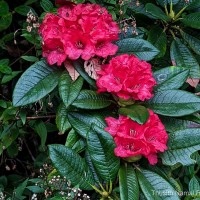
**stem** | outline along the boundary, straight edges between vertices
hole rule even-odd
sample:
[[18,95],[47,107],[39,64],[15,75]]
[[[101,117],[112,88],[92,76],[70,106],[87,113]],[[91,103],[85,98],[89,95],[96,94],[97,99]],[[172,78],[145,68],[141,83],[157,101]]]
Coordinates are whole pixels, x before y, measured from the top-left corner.
[[24,138],[24,143],[27,149],[30,156],[33,161],[35,161],[35,159],[33,155],[28,146],[28,144],[27,144],[25,139]]
[[112,181],[110,179],[110,187],[108,192],[109,192],[110,195],[112,191]]
[[[28,120],[43,119],[48,118],[54,118],[57,116],[55,115],[49,115],[45,116],[40,116],[26,117],[27,121]],[[18,120],[22,119],[20,117],[16,117],[17,121]]]
[[107,192],[104,188],[102,184],[100,182],[99,185],[103,191],[103,192]]
[[173,31],[171,30],[169,30],[175,40],[176,40],[176,37]]
[[168,17],[169,13],[167,9],[167,6],[165,5],[164,7],[166,15],[167,15]]
[[92,185],[91,186],[92,188],[101,195],[102,195],[102,191],[99,190],[96,186]]
[[178,18],[183,12],[183,11],[188,7],[186,6],[183,8],[175,15],[174,20],[175,22]]

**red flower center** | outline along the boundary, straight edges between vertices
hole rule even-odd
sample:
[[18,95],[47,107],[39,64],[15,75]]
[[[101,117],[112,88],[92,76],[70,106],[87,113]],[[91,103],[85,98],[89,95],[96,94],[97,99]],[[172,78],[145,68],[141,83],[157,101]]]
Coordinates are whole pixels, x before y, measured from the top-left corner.
[[83,49],[84,47],[83,43],[81,41],[77,41],[79,42],[76,42],[76,47],[79,49]]

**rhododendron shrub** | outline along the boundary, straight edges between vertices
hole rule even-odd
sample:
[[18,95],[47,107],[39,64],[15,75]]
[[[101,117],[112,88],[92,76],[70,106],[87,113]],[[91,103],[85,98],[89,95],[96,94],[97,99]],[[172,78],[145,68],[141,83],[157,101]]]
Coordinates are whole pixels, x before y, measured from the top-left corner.
[[139,100],[143,101],[146,99],[150,99],[153,95],[153,87],[156,83],[156,82],[152,75],[151,65],[144,61],[139,60],[136,56],[132,55],[125,54],[118,56],[111,59],[109,63],[102,66],[102,70],[98,71],[99,77],[97,81],[98,92],[109,92],[123,99],[127,99],[131,98],[135,100]]
[[66,59],[76,60],[80,57],[85,60],[88,60],[93,57],[97,56],[105,58],[110,55],[114,55],[118,49],[117,45],[113,44],[112,42],[118,39],[119,29],[117,23],[113,21],[112,17],[106,9],[96,4],[71,4],[69,5],[65,5],[59,8],[56,14],[46,14],[40,27],[39,32],[42,38],[43,43],[42,47],[43,51],[43,56],[47,58],[47,62],[51,65],[56,63],[59,67]]
[[[102,0],[55,0],[58,7],[54,8],[51,0],[41,0],[40,5],[45,8],[45,14],[37,17],[30,12],[27,19],[27,30],[34,30],[33,34],[23,32],[23,36],[29,39],[38,38],[36,45],[27,47],[27,51],[22,50],[24,62],[20,62],[20,70],[12,74],[10,66],[19,61],[0,60],[0,75],[3,84],[11,78],[15,79],[8,88],[12,89],[15,82],[12,105],[9,99],[10,95],[0,95],[4,98],[0,102],[0,120],[5,126],[0,131],[0,150],[5,158],[19,147],[26,148],[28,140],[19,143],[14,141],[16,137],[28,137],[29,131],[34,141],[34,147],[39,147],[32,153],[28,152],[34,166],[41,166],[42,160],[47,160],[51,170],[50,174],[45,174],[45,198],[51,199],[82,198],[71,191],[68,186],[82,189],[87,194],[91,195],[91,199],[114,200],[171,199],[170,194],[173,194],[172,200],[180,200],[177,190],[193,191],[199,188],[199,178],[195,178],[199,170],[200,130],[199,114],[200,109],[199,86],[200,71],[199,64],[199,31],[194,29],[200,29],[199,21],[200,17],[199,12],[193,13],[195,6],[199,7],[198,1],[170,1]],[[28,187],[31,181],[25,180],[23,187],[27,190],[41,191],[39,187]],[[8,37],[2,38],[3,49],[9,49],[9,55],[13,47],[7,46]],[[0,189],[6,185],[5,177],[0,177]],[[8,161],[3,167],[7,170],[13,168]],[[17,82],[18,75],[24,68],[28,68],[21,76]],[[5,0],[1,0],[0,4],[6,12]],[[29,61],[36,62],[29,67],[23,64]],[[198,199],[200,194],[189,197],[184,199]],[[42,54],[40,58],[29,56],[33,52],[40,56]],[[64,183],[57,181],[57,177],[68,181]],[[7,91],[7,87],[2,86],[3,92]],[[25,7],[33,2],[28,0]],[[53,186],[53,191],[49,191],[49,186]],[[22,12],[20,7],[14,11]],[[19,188],[15,188],[16,197]],[[39,19],[41,23],[38,31]],[[41,37],[34,37],[38,33]],[[41,152],[37,156],[34,152]],[[70,191],[67,196],[65,190]],[[28,168],[27,172],[32,171]]]
[[123,158],[127,158],[135,156],[143,156],[147,158],[150,164],[154,165],[158,161],[157,157],[157,153],[164,152],[167,148],[166,144],[168,139],[168,134],[167,134],[164,126],[158,117],[153,111],[149,110],[149,117],[146,123],[142,124],[139,124],[128,117],[120,115],[118,119],[112,117],[108,117],[105,119],[107,123],[108,127],[104,129],[109,132],[113,137],[116,144],[115,155]]

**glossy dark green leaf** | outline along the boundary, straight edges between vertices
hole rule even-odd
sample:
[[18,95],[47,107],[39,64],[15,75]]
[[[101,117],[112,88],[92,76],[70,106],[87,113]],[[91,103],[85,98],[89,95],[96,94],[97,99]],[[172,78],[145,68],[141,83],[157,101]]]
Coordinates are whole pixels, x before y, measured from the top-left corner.
[[82,137],[86,138],[86,135],[89,130],[90,130],[91,126],[95,124],[96,125],[102,128],[105,128],[106,124],[105,125],[105,120],[106,114],[103,113],[105,112],[82,112],[78,111],[80,112],[69,112],[68,114],[68,118],[70,123],[77,133],[79,133]]
[[2,79],[1,83],[4,84],[10,81],[21,73],[21,71],[12,71],[11,74],[5,74]]
[[177,116],[175,117],[187,115],[200,111],[200,97],[188,92],[179,90],[166,90],[164,91],[160,91],[156,92],[152,99],[146,102],[147,106],[151,109],[156,113],[163,115],[170,116]]
[[21,5],[17,7],[16,6],[15,11],[19,14],[25,16],[27,16],[28,12],[33,11],[31,12],[36,12],[29,6],[25,5]]
[[120,167],[119,174],[119,181],[120,195],[120,199],[123,200],[138,200],[139,198],[139,188],[138,181],[136,175],[135,170],[132,166],[128,165],[124,165]]
[[147,40],[157,48],[160,52],[156,57],[159,58],[159,57],[163,57],[165,55],[167,43],[167,37],[165,32],[162,31],[164,30],[158,27],[155,27],[151,29],[148,34],[148,38]]
[[185,82],[189,75],[189,69],[182,67],[175,66],[171,66],[169,67],[163,68],[154,72],[153,75],[156,80],[157,84],[154,88],[158,91],[159,90],[160,90],[179,89]]
[[67,146],[56,144],[52,144],[54,145],[49,145],[49,152],[50,158],[54,166],[61,175],[66,177],[67,181],[69,179],[73,186],[79,185],[79,188],[87,190],[92,190],[91,184],[92,185],[94,185],[94,181],[93,176],[91,172],[88,168],[85,162],[80,156],[80,155],[70,148],[66,147]]
[[200,40],[182,31],[181,30],[181,34],[183,38],[188,44],[193,51],[197,54],[200,55]]
[[103,129],[96,127],[93,126],[93,128],[91,128],[87,134],[87,148],[90,155],[96,171],[99,176],[104,180],[108,182],[110,181],[114,181],[117,175],[119,168],[120,160],[119,158],[115,156],[114,152],[115,144],[111,135],[103,130]]
[[122,115],[127,116],[133,120],[134,121],[135,121],[140,124],[144,124],[148,119],[149,117],[149,113],[147,109],[143,106],[139,105],[130,105],[132,106],[128,106],[120,108],[118,112]]
[[1,72],[5,74],[11,74],[12,73],[12,69],[8,66],[9,64],[9,59],[1,59],[0,62],[0,72]]
[[178,195],[177,191],[172,187],[170,183],[166,181],[166,180],[156,173],[148,170],[140,170],[142,171],[137,171],[137,176],[139,180],[139,183],[143,193],[147,199],[148,200],[153,200],[151,199],[158,200],[156,199],[163,200],[180,200],[180,198]]
[[152,15],[157,19],[160,19],[166,22],[169,21],[170,21],[170,19],[163,11],[163,10],[154,4],[150,3],[147,3],[145,6],[146,12],[150,13]]
[[147,61],[152,60],[155,56],[159,54],[159,50],[152,45],[152,44],[147,41],[142,39],[127,38],[122,40],[121,40],[115,43],[119,46],[117,54],[134,54],[142,60],[146,60]]
[[86,90],[82,90],[79,95],[73,103],[72,105],[79,108],[86,109],[99,109],[103,108],[108,107],[111,103],[110,99],[106,96],[102,94],[97,94],[97,92],[96,91]]
[[200,8],[200,1],[198,0],[192,0],[194,1],[190,1],[186,9],[187,10],[193,10],[199,8]]
[[56,124],[60,132],[60,134],[64,134],[65,132],[71,128],[71,126],[69,122],[67,117],[68,111],[68,110],[63,103],[61,103],[58,108],[56,116]]
[[198,195],[198,194],[200,190],[200,186],[199,182],[195,176],[193,176],[189,183],[189,191],[192,196]]
[[176,38],[177,39],[172,42],[170,52],[171,58],[173,65],[184,67],[189,69],[190,71],[189,75],[190,73],[191,78],[200,78],[200,69],[199,65],[197,61],[191,52],[187,47],[187,46],[182,43],[180,39]]
[[72,104],[75,99],[76,99],[79,94],[83,84],[83,78],[81,77],[77,77],[79,78],[74,81],[73,82],[68,72],[66,71],[64,71],[61,76],[59,80],[59,92],[60,96],[66,107],[67,107]]
[[192,28],[200,29],[200,12],[195,12],[197,13],[192,13],[183,17],[183,19],[181,21],[184,25]]
[[21,58],[27,61],[32,62],[37,62],[38,60],[38,58],[34,56],[21,56]]
[[34,64],[24,72],[18,81],[15,87],[13,94],[13,105],[16,106],[21,106],[29,104],[38,101],[49,93],[57,86],[60,75],[60,71],[54,68],[47,65],[45,61],[40,61]]
[[178,163],[180,163],[185,166],[190,165],[195,163],[195,162],[191,157],[192,154],[197,151],[200,150],[200,128],[190,128],[188,129],[178,130],[169,134],[169,139],[167,144],[168,148],[168,150],[167,150],[163,153],[161,155],[162,160],[165,165],[174,165]]
[[41,6],[45,12],[51,12],[53,8],[53,5],[51,1],[49,0],[41,0],[40,3]]

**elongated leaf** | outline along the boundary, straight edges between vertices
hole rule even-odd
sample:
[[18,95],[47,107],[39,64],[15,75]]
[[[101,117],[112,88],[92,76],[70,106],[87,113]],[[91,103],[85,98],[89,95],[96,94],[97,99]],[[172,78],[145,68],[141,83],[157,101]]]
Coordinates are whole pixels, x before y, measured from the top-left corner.
[[167,90],[163,91],[156,92],[153,98],[148,101],[147,102],[147,106],[151,109],[156,113],[163,115],[170,116],[182,116],[187,115],[200,111],[200,98],[197,96],[191,93],[185,91],[177,90]]
[[72,126],[82,137],[86,138],[86,135],[87,133],[90,129],[93,124],[94,124],[102,128],[105,128],[106,125],[104,120],[106,116],[107,115],[102,112],[69,112],[68,114],[68,118],[70,123]]
[[172,42],[171,47],[170,53],[171,57],[172,63],[175,63],[175,65],[187,68],[190,70],[190,74],[191,78],[200,78],[200,69],[199,65],[197,61],[192,54],[188,48],[182,43],[180,39],[177,38],[177,39]]
[[70,104],[72,104],[75,99],[76,99],[79,94],[83,84],[83,79],[82,77],[78,77],[78,79],[77,79],[73,82],[68,72],[66,71],[64,71],[61,76],[59,82],[59,92],[60,96],[64,103],[67,108]]
[[58,108],[56,116],[56,124],[61,134],[63,134],[68,130],[72,127],[71,126],[68,120],[67,116],[68,110],[63,103],[61,103]]
[[152,60],[155,56],[159,54],[159,50],[152,45],[152,44],[147,41],[142,39],[127,38],[122,40],[121,40],[117,42],[117,44],[119,48],[117,53],[119,54],[123,54],[125,53],[130,54],[134,54],[142,60],[146,60],[147,61]]
[[86,80],[94,89],[98,88],[96,87],[96,83],[84,70],[84,66],[83,62],[82,62],[78,60],[74,61],[72,62],[74,63],[72,63],[77,72],[82,76],[84,80]]
[[9,11],[9,6],[6,1],[2,0],[0,2],[0,16],[6,15]]
[[9,12],[8,13],[0,17],[0,31],[2,31],[8,28],[10,25],[12,21],[12,14],[13,13]]
[[78,108],[87,109],[99,109],[107,107],[111,104],[111,101],[105,95],[101,94],[97,94],[97,92],[96,91],[86,90],[82,90],[79,95],[73,103],[72,105],[78,107]]
[[185,25],[193,28],[200,29],[200,12],[195,12],[197,13],[192,13],[188,15],[184,16],[184,18],[180,21]]
[[174,165],[178,163],[180,163],[183,165],[190,165],[195,163],[195,159],[194,161],[191,157],[191,153],[192,154],[197,151],[200,150],[200,129],[198,128],[189,128],[191,129],[187,129],[179,130],[169,134],[169,140],[167,146],[168,146],[168,150],[161,154],[161,158],[162,158],[164,164],[169,165]]
[[[148,200],[153,200],[151,199],[158,200],[156,199],[169,200],[180,200],[180,199],[176,190],[172,187],[170,183],[168,182],[163,178],[159,175],[151,171],[147,170],[141,170],[141,172],[137,170],[137,174],[141,188],[143,192],[143,193],[147,199]],[[153,190],[151,191],[151,193],[149,189]]]
[[53,10],[53,5],[51,1],[49,0],[41,0],[40,4],[42,8],[43,8],[45,12],[51,12],[52,8]]
[[121,114],[127,116],[133,120],[134,121],[135,121],[140,124],[143,124],[148,120],[149,114],[148,110],[143,106],[139,105],[130,105],[132,106],[123,107],[119,109],[119,114]]
[[15,11],[19,14],[25,16],[27,16],[28,12],[31,11],[35,13],[35,11],[29,6],[25,5],[21,5],[17,7],[16,6]]
[[48,66],[45,61],[39,61],[26,70],[20,78],[17,83],[14,90],[13,95],[13,105],[16,106],[21,106],[29,104],[38,101],[49,93],[57,86],[59,77],[60,75],[60,71]]
[[200,40],[182,31],[181,30],[181,34],[183,38],[188,44],[193,51],[197,54],[200,55]]
[[195,123],[189,120],[186,120],[172,117],[160,116],[160,118],[165,127],[165,129],[169,132],[173,132],[181,129],[192,128],[200,128],[200,124]]
[[164,56],[166,51],[167,37],[165,32],[162,31],[164,30],[159,27],[154,27],[156,28],[153,28],[149,31],[148,36],[148,41],[156,47],[160,52],[157,56],[158,58]]
[[161,10],[163,9],[161,9],[157,6],[151,3],[147,3],[145,6],[146,12],[150,13],[152,15],[157,19],[160,19],[167,22],[168,21],[170,21],[170,18]]
[[103,129],[97,127],[93,129],[91,128],[87,134],[87,143],[88,151],[90,155],[96,171],[99,176],[104,180],[108,182],[110,181],[114,181],[117,175],[119,168],[120,159],[114,155],[114,151],[115,145],[112,136],[108,133],[103,130]]
[[119,174],[119,179],[120,195],[120,199],[123,200],[138,200],[139,198],[139,187],[135,171],[133,167],[129,165],[128,166],[124,166],[124,165],[120,167]]
[[172,4],[172,5],[176,4],[181,0],[156,0],[160,5],[164,7],[165,5],[173,3]]
[[74,151],[70,148],[64,146],[64,145],[55,144],[53,145],[49,145],[49,152],[50,158],[53,164],[56,169],[61,175],[66,177],[71,182],[73,186],[79,185],[79,188],[87,190],[91,190],[92,188],[90,184],[94,185],[94,181],[92,173],[89,171],[87,166],[86,165],[84,160]]
[[193,196],[197,195],[198,194],[200,189],[200,185],[196,177],[195,176],[190,180],[189,185],[189,191],[192,195]]
[[188,77],[189,73],[189,70],[186,68],[175,66],[171,66],[169,67],[163,68],[159,70],[155,71],[153,75],[156,80],[156,81],[158,85],[154,87],[157,91],[160,90],[178,89],[183,85]]

